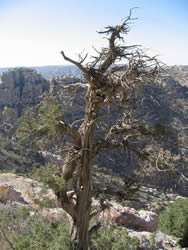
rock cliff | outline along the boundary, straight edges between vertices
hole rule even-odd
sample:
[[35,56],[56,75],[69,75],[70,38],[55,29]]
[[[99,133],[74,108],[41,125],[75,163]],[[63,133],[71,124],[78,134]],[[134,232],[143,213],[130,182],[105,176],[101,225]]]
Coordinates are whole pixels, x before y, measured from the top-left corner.
[[29,106],[34,105],[39,102],[39,99],[40,95],[49,89],[49,85],[48,81],[44,79],[41,75],[36,72],[35,70],[27,68],[14,68],[16,69],[11,69],[3,73],[0,80],[0,110],[3,110],[4,107],[10,107],[15,109],[18,118],[21,115],[25,105]]

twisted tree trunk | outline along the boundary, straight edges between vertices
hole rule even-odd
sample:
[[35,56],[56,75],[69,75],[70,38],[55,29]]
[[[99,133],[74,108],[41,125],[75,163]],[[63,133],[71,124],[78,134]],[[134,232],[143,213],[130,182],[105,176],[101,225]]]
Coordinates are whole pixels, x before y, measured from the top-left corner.
[[79,172],[78,174],[79,178],[77,190],[77,204],[76,209],[77,211],[76,215],[73,219],[72,238],[73,249],[78,250],[84,250],[88,249],[88,245],[89,241],[88,234],[90,213],[92,192],[92,171],[95,158],[96,154],[94,146],[94,138],[96,126],[97,115],[100,109],[100,105],[96,102],[95,95],[95,91],[90,89],[89,88],[86,100],[86,109],[84,122],[81,127],[79,131],[81,136],[81,155]]

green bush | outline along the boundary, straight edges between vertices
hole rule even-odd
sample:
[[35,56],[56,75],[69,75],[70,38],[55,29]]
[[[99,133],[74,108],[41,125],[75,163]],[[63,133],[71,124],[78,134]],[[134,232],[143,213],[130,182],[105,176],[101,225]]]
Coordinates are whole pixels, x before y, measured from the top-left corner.
[[36,218],[32,218],[32,220],[30,223],[30,228],[24,233],[20,235],[16,235],[14,238],[13,243],[15,247],[16,250],[21,250],[25,249],[32,250],[34,249],[43,250],[49,249],[54,250],[64,250],[69,249],[70,241],[68,232],[65,226],[66,225],[61,224],[57,225],[49,224],[46,223],[42,224],[37,222]]
[[[57,224],[58,223],[53,223],[47,219],[44,219],[37,215],[32,215],[34,216],[29,215],[29,210],[26,209],[16,212],[9,211],[8,213],[6,212],[1,213],[0,218],[0,242],[4,247],[0,249],[31,250],[35,249],[40,250],[47,250],[45,249],[54,250],[70,250],[70,243],[69,228],[68,224],[64,222]],[[11,243],[13,247],[9,248]]]
[[135,237],[132,238],[128,236],[127,230],[122,226],[118,226],[115,224],[107,224],[103,226],[93,235],[92,234],[91,245],[91,249],[100,250],[136,250],[139,245],[139,240]]
[[188,199],[178,199],[178,200],[170,205],[168,209],[161,214],[160,219],[160,230],[165,233],[169,235],[172,235],[181,238],[180,244],[184,247],[188,246]]
[[[35,249],[40,250],[70,250],[70,232],[68,223],[63,222],[61,223],[53,223],[47,219],[44,219],[40,216],[36,214],[31,216],[30,214],[30,210],[26,209],[19,210],[15,211],[13,210],[1,212],[0,215],[0,242],[2,250],[12,249],[19,250],[31,250]],[[139,241],[136,237],[130,238],[128,235],[127,231],[124,227],[113,224],[104,224],[99,230],[91,235],[90,244],[90,250],[136,250],[139,245]]]

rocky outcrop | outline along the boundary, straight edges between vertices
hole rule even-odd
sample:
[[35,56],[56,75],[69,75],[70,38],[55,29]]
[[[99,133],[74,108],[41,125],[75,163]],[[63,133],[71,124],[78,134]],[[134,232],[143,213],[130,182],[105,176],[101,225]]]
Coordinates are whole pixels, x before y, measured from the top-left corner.
[[[45,188],[45,194],[43,191],[44,186],[34,180],[13,174],[0,174],[0,201],[5,203],[8,202],[15,202],[28,205],[32,207],[37,207],[40,201],[47,198],[53,201],[55,198],[53,191]],[[134,209],[126,207],[116,203],[112,203],[110,207],[104,210],[100,215],[101,219],[109,220],[114,223],[120,224],[133,228],[150,232],[154,232],[157,230],[158,222],[158,215],[155,213],[147,211],[140,211],[138,212]],[[98,201],[94,200],[93,203],[94,207],[99,205]],[[46,210],[43,215],[51,213]],[[51,217],[55,217],[54,215]]]
[[[0,210],[12,211],[12,213],[19,210],[19,208],[24,206],[34,208],[30,211],[30,215],[38,214],[43,218],[47,219],[54,223],[65,221],[71,222],[70,218],[67,214],[63,209],[54,207],[38,209],[38,202],[44,198],[48,198],[54,200],[55,196],[52,190],[48,189],[45,189],[45,194],[41,192],[43,188],[43,185],[36,181],[22,176],[18,176],[14,174],[0,174]],[[133,208],[125,207],[121,205],[116,202],[110,201],[108,208],[101,212],[98,219],[100,220],[109,221],[113,223],[121,224],[127,228],[128,234],[131,237],[135,237],[139,239],[140,243],[140,249],[148,250],[167,249],[179,249],[177,246],[178,239],[174,237],[166,235],[156,229],[158,229],[158,215],[153,212],[143,210],[137,211]],[[96,206],[96,210],[99,206],[99,201],[94,199],[91,206]]]
[[40,95],[49,89],[49,85],[48,81],[44,79],[41,75],[36,72],[35,70],[27,68],[17,68],[6,71],[2,75],[0,81],[0,107],[2,108],[6,106],[14,108],[18,108],[16,110],[18,114],[18,116],[22,114],[20,109],[25,105],[31,106],[32,105],[36,104],[39,100]]
[[21,192],[17,192],[15,189],[10,186],[6,185],[2,185],[1,187],[0,185],[0,202],[5,203],[9,201],[16,202],[23,204],[28,204],[24,199],[21,194]]
[[161,249],[170,250],[179,250],[183,248],[178,247],[177,244],[179,240],[179,239],[173,236],[169,236],[159,231],[158,231],[155,233],[148,232],[144,231],[139,231],[137,230],[127,229],[128,233],[129,236],[138,238],[140,242],[139,249],[146,250],[157,250]]
[[[49,219],[52,222],[56,222],[68,220],[70,219],[68,214],[62,209],[56,207],[55,202],[55,196],[52,190],[44,188],[44,186],[38,182],[32,179],[21,176],[15,174],[7,173],[5,174],[0,174],[0,210],[11,211],[17,211],[24,206],[33,209],[30,213],[31,216],[38,213],[41,217]],[[45,202],[51,207],[49,208],[44,208],[38,209],[42,204],[42,208]]]
[[154,232],[157,230],[159,221],[159,217],[156,213],[148,211],[143,210],[139,211],[136,211],[135,209],[127,207],[124,207],[119,204],[112,204],[114,205],[106,209],[101,213],[101,219],[104,218],[102,219],[108,220],[114,223],[120,224],[125,226],[128,228],[132,228],[138,230],[150,232]]
[[29,178],[25,178],[25,177],[14,174],[6,173],[8,174],[0,174],[0,199],[4,202],[14,203],[15,202],[23,204],[27,204],[32,207],[36,207],[37,205],[42,199],[47,198],[52,200],[55,199],[55,196],[51,189],[46,190],[45,188],[45,193],[44,195],[43,189],[43,185],[42,185],[36,181]]

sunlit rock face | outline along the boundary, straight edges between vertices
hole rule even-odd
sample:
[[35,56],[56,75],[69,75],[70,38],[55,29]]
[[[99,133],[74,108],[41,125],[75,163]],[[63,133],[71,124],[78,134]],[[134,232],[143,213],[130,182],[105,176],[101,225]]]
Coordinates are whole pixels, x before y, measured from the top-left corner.
[[41,75],[36,72],[35,70],[26,68],[16,68],[7,71],[2,74],[0,81],[0,107],[2,108],[6,106],[13,108],[16,108],[18,115],[18,116],[22,113],[21,110],[23,105],[35,105],[39,100],[40,95],[42,94],[49,89],[49,85],[48,81],[44,79]]

